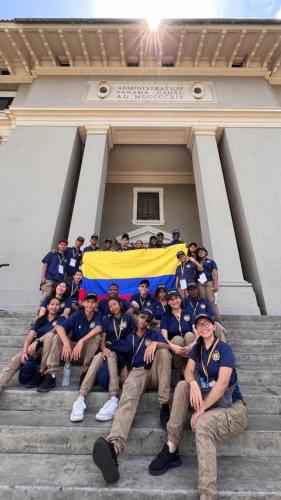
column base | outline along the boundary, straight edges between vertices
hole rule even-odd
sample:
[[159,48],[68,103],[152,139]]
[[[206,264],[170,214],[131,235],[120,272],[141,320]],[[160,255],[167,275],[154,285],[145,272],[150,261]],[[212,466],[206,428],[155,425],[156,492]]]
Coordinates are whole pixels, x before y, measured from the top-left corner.
[[219,294],[218,292],[219,300],[218,305],[221,315],[261,315],[260,310],[257,304],[255,293],[251,284],[247,282],[243,281],[244,282],[225,282],[219,283]]

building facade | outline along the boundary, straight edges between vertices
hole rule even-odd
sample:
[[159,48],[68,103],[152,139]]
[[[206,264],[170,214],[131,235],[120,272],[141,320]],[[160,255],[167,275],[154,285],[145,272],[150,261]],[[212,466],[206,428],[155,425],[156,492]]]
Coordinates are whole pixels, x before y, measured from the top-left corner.
[[280,186],[281,102],[281,26],[280,22],[164,21],[156,32],[150,32],[145,21],[67,20],[22,20],[0,21],[0,149],[1,195],[0,222],[2,244],[0,262],[11,264],[0,269],[0,309],[32,311],[38,303],[42,256],[55,247],[59,237],[68,237],[71,245],[78,235],[83,235],[87,242],[93,232],[100,234],[101,242],[108,236],[118,241],[123,231],[129,232],[132,240],[141,239],[147,241],[150,235],[162,230],[168,242],[173,228],[180,228],[185,241],[196,241],[205,245],[218,264],[220,277],[220,308],[224,314],[281,314],[280,256],[281,244],[280,218],[281,208]]

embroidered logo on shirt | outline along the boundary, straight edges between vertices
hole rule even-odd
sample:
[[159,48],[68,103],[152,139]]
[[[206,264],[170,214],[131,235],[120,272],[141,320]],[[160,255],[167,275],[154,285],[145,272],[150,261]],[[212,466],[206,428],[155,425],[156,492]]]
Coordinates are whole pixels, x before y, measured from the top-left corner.
[[123,328],[126,328],[127,326],[127,321],[123,321],[122,324]]
[[149,306],[151,305],[151,302],[149,301],[147,301],[146,305]]
[[219,361],[220,359],[220,355],[219,351],[214,351],[212,355],[212,359],[215,361]]
[[202,309],[206,309],[206,305],[205,304],[201,304],[200,307]]
[[95,326],[95,321],[92,321],[90,324],[90,328],[94,328]]
[[184,320],[188,322],[189,320],[190,322],[190,315],[184,315]]

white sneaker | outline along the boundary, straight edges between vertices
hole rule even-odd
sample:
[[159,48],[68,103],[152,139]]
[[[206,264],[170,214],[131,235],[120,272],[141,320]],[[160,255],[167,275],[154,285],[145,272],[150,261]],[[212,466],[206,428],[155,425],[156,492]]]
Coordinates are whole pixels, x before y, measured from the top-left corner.
[[96,415],[96,420],[101,421],[105,421],[112,420],[118,407],[119,403],[118,397],[112,396],[110,400],[108,400]]
[[78,398],[75,402],[74,402],[70,419],[73,422],[78,422],[83,420],[84,418],[84,413],[86,409],[87,408],[83,398],[79,397]]

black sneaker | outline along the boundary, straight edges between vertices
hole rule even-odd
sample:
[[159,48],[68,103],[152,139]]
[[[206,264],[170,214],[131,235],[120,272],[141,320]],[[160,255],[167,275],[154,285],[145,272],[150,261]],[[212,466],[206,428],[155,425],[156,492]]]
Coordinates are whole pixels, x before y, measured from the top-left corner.
[[82,372],[80,376],[78,387],[79,385],[79,389],[80,388],[82,384],[87,372]]
[[165,444],[162,450],[157,457],[150,464],[148,470],[151,475],[160,475],[165,473],[171,468],[179,467],[183,464],[179,455],[178,449],[173,453],[169,453],[169,449],[167,444]]
[[94,445],[93,452],[93,460],[97,467],[100,469],[104,479],[108,483],[114,483],[119,480],[120,476],[118,469],[118,464],[117,455],[113,443],[107,442],[104,438],[100,437],[96,441]]
[[45,376],[43,375],[42,375],[38,370],[34,376],[26,386],[26,388],[35,388],[40,386],[44,380]]
[[56,378],[51,375],[53,374],[49,373],[45,376],[45,377],[43,381],[39,387],[37,388],[37,392],[41,392],[43,393],[48,392],[52,389],[56,387]]
[[160,408],[160,424],[162,429],[165,430],[166,430],[167,424],[169,420],[170,416],[169,404],[162,404]]

